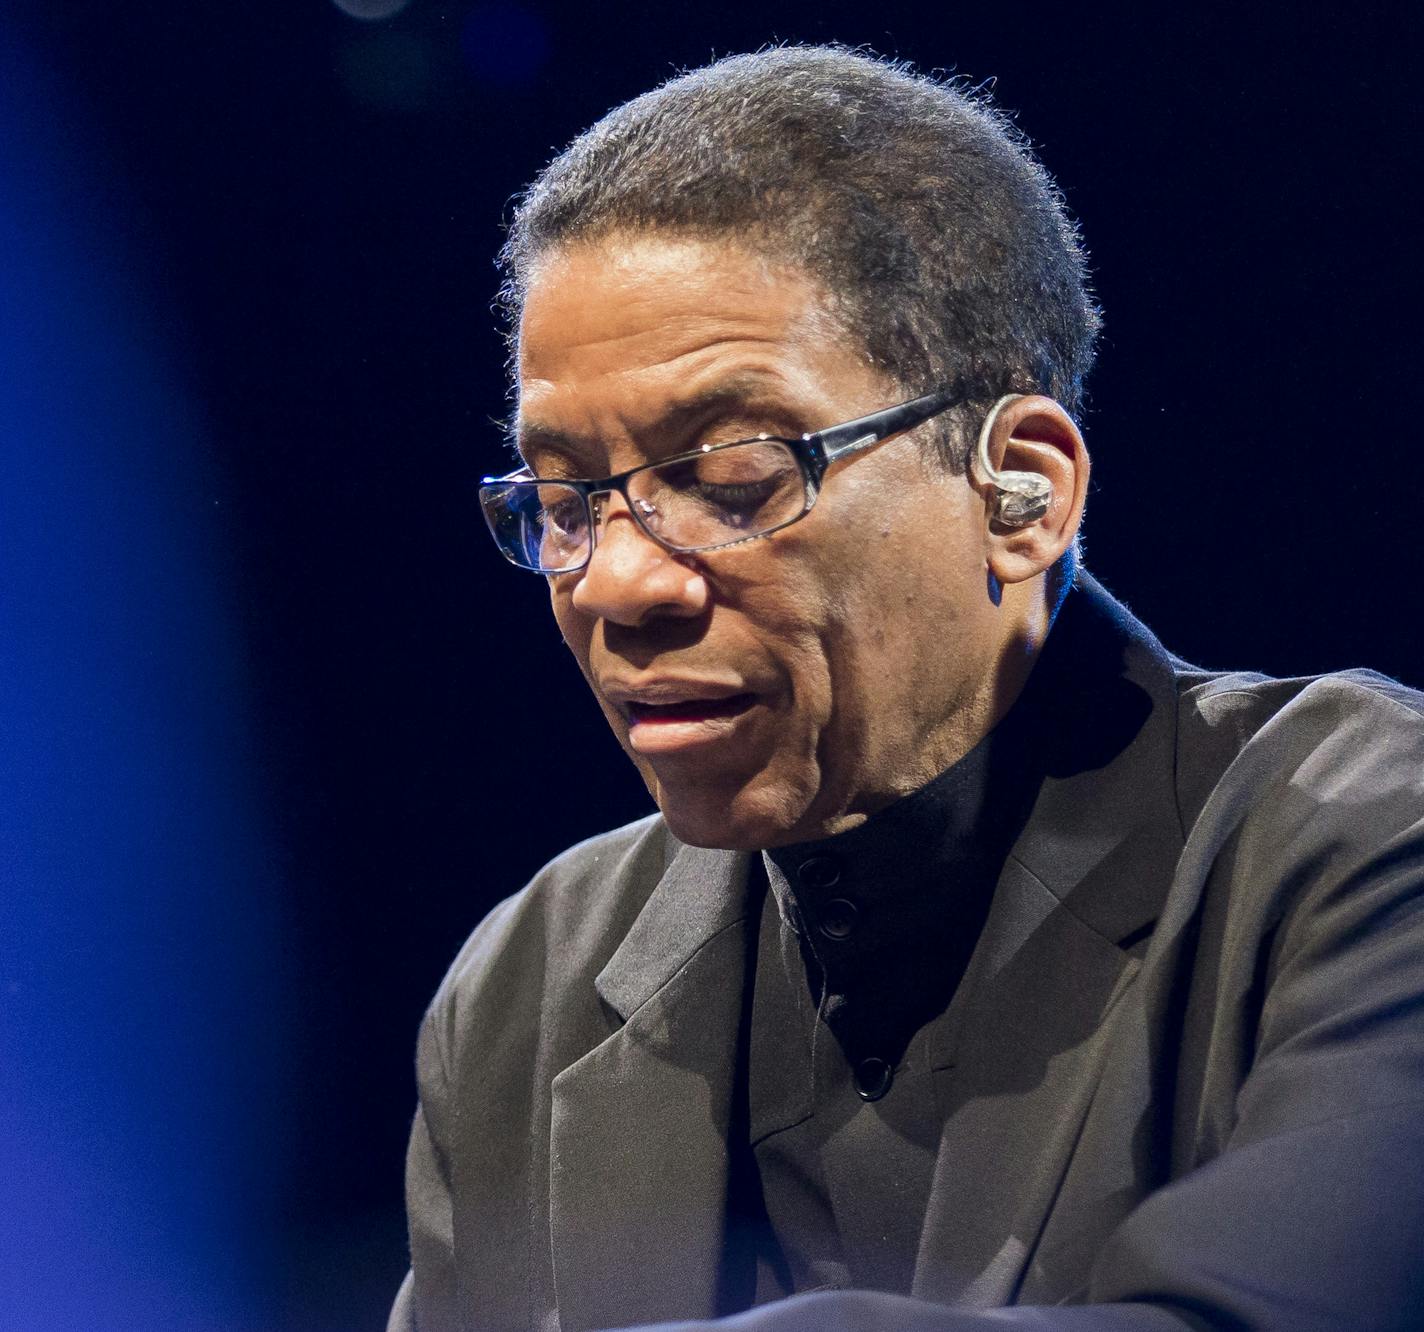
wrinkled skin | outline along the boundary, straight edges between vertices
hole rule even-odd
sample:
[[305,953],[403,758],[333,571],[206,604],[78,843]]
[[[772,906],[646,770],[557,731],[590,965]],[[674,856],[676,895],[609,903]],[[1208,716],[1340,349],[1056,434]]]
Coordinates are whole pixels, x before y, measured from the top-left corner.
[[[1054,482],[1068,497],[1042,531],[1002,539],[988,522],[984,491],[969,477],[951,475],[930,459],[924,427],[831,466],[813,512],[796,524],[761,540],[696,555],[670,553],[638,529],[620,496],[606,497],[594,556],[585,570],[549,579],[555,619],[611,725],[679,839],[699,845],[760,849],[841,831],[930,779],[973,746],[1012,704],[1048,627],[1041,573],[1072,538],[1084,476]],[[703,444],[769,433],[794,437],[889,405],[908,397],[839,327],[820,288],[799,270],[777,267],[730,242],[618,236],[546,255],[532,276],[519,333],[520,450],[538,475],[603,476]],[[1047,444],[1015,443],[1013,463],[1073,469],[1072,451],[1054,437]]]

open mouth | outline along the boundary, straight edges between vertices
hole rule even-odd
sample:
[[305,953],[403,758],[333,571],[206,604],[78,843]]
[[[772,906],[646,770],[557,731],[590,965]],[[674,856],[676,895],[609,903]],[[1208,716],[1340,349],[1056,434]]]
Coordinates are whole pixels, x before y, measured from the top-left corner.
[[722,699],[693,699],[664,703],[629,702],[626,706],[630,719],[634,724],[655,723],[697,722],[735,716],[749,709],[755,701],[755,695],[747,692]]

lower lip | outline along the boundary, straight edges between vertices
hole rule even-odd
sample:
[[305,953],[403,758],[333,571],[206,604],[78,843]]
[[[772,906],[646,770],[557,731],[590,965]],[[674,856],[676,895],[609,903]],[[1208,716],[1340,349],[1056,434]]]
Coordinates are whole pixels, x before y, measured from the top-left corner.
[[708,745],[726,739],[750,713],[757,701],[754,695],[747,694],[715,702],[694,702],[659,708],[630,708],[629,743],[636,753],[647,756],[675,753]]

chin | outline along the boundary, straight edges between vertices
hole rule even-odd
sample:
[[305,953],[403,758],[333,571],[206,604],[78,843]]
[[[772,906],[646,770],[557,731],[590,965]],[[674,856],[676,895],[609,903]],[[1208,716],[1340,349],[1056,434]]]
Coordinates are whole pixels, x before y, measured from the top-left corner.
[[725,804],[709,805],[700,801],[668,799],[664,795],[657,802],[670,831],[681,842],[694,847],[746,851],[762,849],[766,843],[761,840],[760,830],[731,815]]
[[785,794],[741,788],[724,795],[702,788],[694,792],[677,792],[659,783],[649,783],[651,791],[671,832],[678,840],[690,846],[741,851],[758,851],[815,835],[801,831],[800,823],[806,809],[801,801],[787,801]]

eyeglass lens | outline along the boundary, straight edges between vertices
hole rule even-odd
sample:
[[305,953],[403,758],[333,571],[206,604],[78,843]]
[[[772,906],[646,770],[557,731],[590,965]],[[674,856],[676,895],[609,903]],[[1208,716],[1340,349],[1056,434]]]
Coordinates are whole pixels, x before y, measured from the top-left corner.
[[[685,550],[708,549],[761,535],[796,520],[810,507],[807,480],[798,456],[786,443],[775,440],[754,440],[721,446],[700,454],[639,469],[626,478],[626,494],[636,520],[648,532],[668,547]],[[592,555],[590,505],[578,488],[551,481],[511,481],[485,485],[480,498],[495,541],[516,564],[550,574],[579,567]]]

